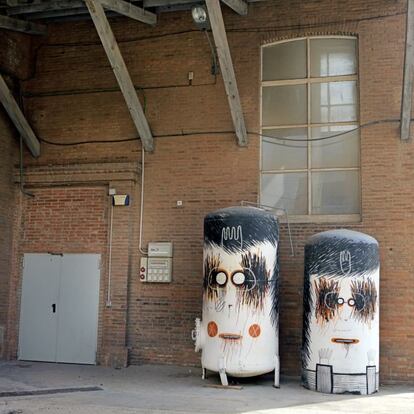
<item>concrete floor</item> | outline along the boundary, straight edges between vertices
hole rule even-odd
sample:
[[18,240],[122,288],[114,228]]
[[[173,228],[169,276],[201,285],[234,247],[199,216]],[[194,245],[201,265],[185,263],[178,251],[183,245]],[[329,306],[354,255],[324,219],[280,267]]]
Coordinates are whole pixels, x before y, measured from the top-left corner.
[[94,386],[102,387],[100,391],[65,393],[47,395],[0,397],[0,414],[59,413],[105,414],[110,413],[124,414],[129,413],[193,413],[293,414],[330,413],[402,413],[407,414],[414,413],[414,386],[382,386],[379,393],[372,396],[327,395],[309,391],[301,387],[298,379],[281,378],[281,389],[273,389],[271,376],[238,380],[239,389],[222,389],[213,387],[219,384],[218,376],[211,372],[204,382],[200,377],[200,370],[196,368],[169,366],[134,366],[119,370],[95,366],[39,363],[12,361],[14,362],[0,362],[0,393]]

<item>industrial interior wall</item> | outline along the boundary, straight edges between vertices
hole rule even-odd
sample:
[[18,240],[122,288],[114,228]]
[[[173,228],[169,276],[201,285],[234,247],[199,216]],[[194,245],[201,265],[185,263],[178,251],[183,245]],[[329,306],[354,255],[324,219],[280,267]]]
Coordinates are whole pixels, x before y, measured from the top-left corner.
[[[162,14],[154,28],[125,18],[113,19],[111,24],[155,138],[155,151],[145,155],[145,187],[143,241],[170,241],[174,243],[173,280],[171,284],[141,283],[138,276],[140,255],[138,247],[140,203],[140,177],[126,185],[121,181],[113,185],[119,193],[131,193],[131,207],[114,207],[117,247],[112,260],[114,289],[111,307],[101,306],[100,363],[111,363],[109,352],[122,356],[127,349],[130,363],[160,363],[199,364],[199,355],[195,353],[190,334],[195,318],[201,314],[203,217],[210,211],[238,204],[243,200],[257,202],[259,193],[259,137],[250,134],[247,148],[237,147],[222,77],[211,75],[211,53],[205,34],[193,26],[190,11]],[[414,241],[412,234],[414,223],[414,144],[399,141],[399,124],[390,122],[361,129],[362,220],[353,224],[291,224],[295,256],[291,257],[286,225],[281,224],[281,266],[280,353],[282,374],[299,375],[302,320],[303,252],[306,240],[316,232],[343,227],[372,235],[379,241],[381,264],[381,382],[412,381],[414,376],[414,301],[413,297]],[[50,171],[93,164],[97,168],[112,170],[114,163],[140,163],[141,145],[116,81],[92,23],[83,21],[50,25],[48,37],[37,39],[35,77],[22,83],[28,116],[43,143],[39,160],[26,157],[28,185],[39,169],[47,167]],[[248,131],[260,131],[260,46],[266,42],[309,35],[357,35],[359,44],[360,122],[400,118],[407,1],[368,0],[284,1],[251,2],[247,16],[240,16],[223,6],[224,19]],[[24,248],[43,250],[75,217],[86,215],[85,221],[75,223],[81,235],[74,231],[59,239],[59,250],[73,251],[73,238],[87,236],[108,223],[104,192],[87,188],[75,193],[44,187],[39,191],[32,183],[33,191],[41,197],[25,201]],[[38,233],[62,198],[76,202],[76,208],[62,208],[49,231]],[[106,250],[107,234],[99,233],[102,239],[96,248]],[[80,145],[52,146],[45,140],[61,144],[89,141]],[[101,271],[106,296],[107,267]],[[195,77],[189,82],[189,72]]]
[[[19,202],[21,195],[15,189],[13,176],[14,172],[14,166],[18,164],[19,158],[19,137],[2,105],[0,104],[0,205],[0,358],[6,357],[6,346],[8,342],[8,318],[10,285],[14,282],[11,279],[14,252],[16,247],[13,233],[19,226],[14,224],[19,218]],[[30,72],[30,64],[31,50],[30,37],[17,33],[3,31],[0,35],[0,71],[13,93],[18,94],[18,82],[28,77]]]
[[13,224],[14,218],[13,214],[16,204],[13,180],[13,167],[18,158],[18,148],[16,135],[11,124],[8,119],[4,110],[0,107],[0,152],[1,156],[0,169],[0,287],[0,358],[4,357],[6,337],[9,296],[9,288],[12,260]]

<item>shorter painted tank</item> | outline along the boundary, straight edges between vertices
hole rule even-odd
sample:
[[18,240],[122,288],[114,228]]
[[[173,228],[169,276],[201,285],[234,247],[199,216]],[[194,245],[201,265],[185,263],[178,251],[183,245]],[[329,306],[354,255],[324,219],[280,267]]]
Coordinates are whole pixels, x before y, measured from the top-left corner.
[[227,383],[226,374],[238,377],[253,376],[275,371],[275,385],[279,386],[278,319],[278,294],[279,280],[278,253],[279,228],[277,218],[270,213],[257,208],[247,207],[232,207],[217,211],[207,215],[204,222],[204,271],[202,321],[197,320],[195,334],[196,350],[202,350],[202,359],[203,375],[206,369],[219,372],[223,385]]
[[372,394],[378,390],[379,355],[379,249],[377,241],[368,235],[348,230],[334,230],[316,234],[309,239],[305,247],[304,314],[302,360],[302,382],[306,388],[326,393],[343,393]]

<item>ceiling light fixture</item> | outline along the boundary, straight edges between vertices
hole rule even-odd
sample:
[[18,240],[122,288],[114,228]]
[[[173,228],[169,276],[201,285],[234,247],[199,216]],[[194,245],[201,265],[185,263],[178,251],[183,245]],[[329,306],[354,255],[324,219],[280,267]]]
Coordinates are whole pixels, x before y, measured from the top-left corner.
[[198,25],[202,25],[206,23],[207,21],[207,13],[204,7],[200,5],[196,5],[194,6],[193,6],[191,11],[194,22]]

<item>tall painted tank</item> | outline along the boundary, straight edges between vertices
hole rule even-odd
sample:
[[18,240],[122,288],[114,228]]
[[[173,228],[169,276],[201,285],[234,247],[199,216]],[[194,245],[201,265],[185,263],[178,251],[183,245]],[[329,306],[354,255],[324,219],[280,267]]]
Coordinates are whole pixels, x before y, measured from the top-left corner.
[[334,230],[320,233],[311,237],[305,247],[304,313],[302,359],[302,383],[306,388],[326,393],[342,393],[371,394],[378,391],[379,351],[379,249],[377,241],[370,236],[350,230]]
[[207,215],[204,222],[204,275],[202,321],[197,318],[194,338],[196,342],[196,351],[202,350],[202,358],[203,378],[206,369],[220,373],[222,384],[227,386],[227,374],[237,377],[255,376],[275,370],[275,386],[279,386],[278,317],[279,274],[277,248],[278,250],[279,230],[277,218],[270,213],[257,208],[247,207],[232,207],[217,211]]

